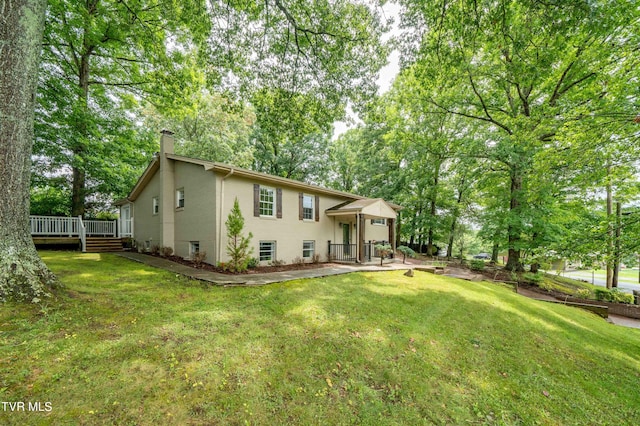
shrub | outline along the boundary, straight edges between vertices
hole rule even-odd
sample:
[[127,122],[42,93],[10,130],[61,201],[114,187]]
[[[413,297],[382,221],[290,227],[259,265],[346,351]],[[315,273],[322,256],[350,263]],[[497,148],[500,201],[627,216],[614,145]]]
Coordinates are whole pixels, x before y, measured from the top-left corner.
[[554,290],[554,284],[551,282],[542,280],[544,281],[542,281],[538,283],[537,284],[540,289],[550,292],[550,291]]
[[590,290],[588,289],[578,289],[576,293],[576,296],[583,299],[590,299],[592,296],[592,294]]
[[292,264],[297,265],[303,265],[304,263],[304,259],[303,259],[299,256],[297,256],[297,257],[293,259]]
[[407,257],[411,258],[415,258],[416,254],[414,250],[409,247],[405,246],[401,246],[396,249],[403,254],[403,264],[404,264]]
[[271,266],[281,266],[286,264],[287,263],[283,260],[279,260],[275,259],[269,262],[270,267]]
[[470,262],[470,266],[471,270],[476,271],[483,271],[485,267],[485,262],[482,260],[471,260]]
[[158,255],[160,252],[160,246],[156,244],[157,245],[152,245],[150,249],[150,253],[154,255]]
[[611,296],[611,300],[615,302],[628,304],[632,304],[634,303],[634,299],[632,294],[623,292],[617,288],[613,288],[610,292]]
[[528,272],[530,273],[524,273],[523,276],[525,282],[533,283],[538,284],[542,282],[544,278],[541,274],[537,273],[532,273]]
[[608,289],[604,288],[599,288],[595,289],[595,295],[597,300],[602,301],[612,301],[612,297],[611,293]]
[[219,262],[217,265],[217,267],[223,271],[227,271],[228,267],[228,265],[224,262]]
[[312,263],[316,264],[320,263],[320,254],[316,253],[312,256]]
[[206,258],[206,251],[201,251],[199,252],[193,253],[192,258],[192,260],[196,267],[200,267]]
[[248,260],[247,266],[248,268],[253,269],[259,266],[259,259],[255,257],[252,258]]
[[172,248],[167,246],[164,246],[160,248],[161,255],[164,257],[169,257],[173,254],[173,250]]

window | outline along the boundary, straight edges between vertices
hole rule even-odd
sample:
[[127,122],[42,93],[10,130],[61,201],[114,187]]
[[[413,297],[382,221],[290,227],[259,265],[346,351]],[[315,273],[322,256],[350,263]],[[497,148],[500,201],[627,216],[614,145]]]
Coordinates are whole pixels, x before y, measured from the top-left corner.
[[314,256],[315,252],[315,241],[303,241],[303,258],[311,258]]
[[306,220],[314,220],[314,197],[310,195],[303,195],[303,219]]
[[155,215],[159,214],[159,198],[157,197],[153,197],[152,202],[152,209],[153,215]]
[[371,224],[374,225],[386,225],[386,219],[382,218],[380,219],[371,219]]
[[274,190],[271,188],[260,187],[260,199],[259,206],[260,216],[274,216]]
[[200,252],[200,250],[199,241],[191,241],[190,244],[189,254],[193,259],[193,255]]
[[183,188],[176,190],[176,208],[184,208],[185,202],[184,190]]
[[276,241],[260,241],[259,252],[259,261],[271,261],[276,259]]

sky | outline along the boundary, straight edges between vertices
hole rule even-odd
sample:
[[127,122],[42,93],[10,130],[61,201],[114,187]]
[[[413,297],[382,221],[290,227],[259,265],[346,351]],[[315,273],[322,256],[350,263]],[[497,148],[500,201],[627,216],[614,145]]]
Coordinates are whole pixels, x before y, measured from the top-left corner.
[[[377,84],[379,88],[378,93],[381,94],[389,90],[393,81],[399,72],[399,60],[400,56],[398,50],[393,50],[389,56],[387,65],[381,69]],[[334,122],[334,128],[333,141],[340,135],[344,133],[349,129],[354,128],[362,121],[358,118],[356,113],[348,105],[347,109],[348,121],[340,121]],[[384,15],[387,19],[391,18],[395,21],[390,32],[383,37],[386,41],[392,36],[399,33],[398,27],[400,16],[400,5],[388,2],[382,8]]]

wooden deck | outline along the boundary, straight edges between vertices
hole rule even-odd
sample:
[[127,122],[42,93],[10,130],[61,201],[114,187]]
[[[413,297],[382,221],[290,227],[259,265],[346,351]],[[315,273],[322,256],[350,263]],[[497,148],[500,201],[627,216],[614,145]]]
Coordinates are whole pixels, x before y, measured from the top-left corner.
[[81,244],[81,239],[78,237],[52,237],[34,236],[33,241],[36,246],[45,245],[73,245],[77,246]]

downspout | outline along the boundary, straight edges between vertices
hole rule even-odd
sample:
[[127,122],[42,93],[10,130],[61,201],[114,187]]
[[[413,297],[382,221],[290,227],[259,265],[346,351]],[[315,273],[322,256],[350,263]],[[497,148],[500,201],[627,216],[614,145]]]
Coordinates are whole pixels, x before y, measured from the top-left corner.
[[235,169],[231,168],[228,174],[223,177],[221,181],[220,200],[219,218],[218,241],[218,246],[216,251],[217,263],[220,263],[221,259],[221,240],[223,219],[222,214],[223,216],[224,198],[224,186],[225,180],[229,177],[234,174],[234,170]]

